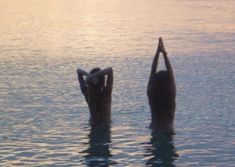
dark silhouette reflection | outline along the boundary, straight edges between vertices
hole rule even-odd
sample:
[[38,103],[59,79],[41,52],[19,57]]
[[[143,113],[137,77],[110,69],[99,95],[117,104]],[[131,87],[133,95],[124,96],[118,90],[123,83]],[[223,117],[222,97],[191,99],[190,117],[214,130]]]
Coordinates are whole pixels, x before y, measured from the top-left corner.
[[161,166],[175,166],[173,162],[177,159],[178,155],[176,152],[175,147],[173,141],[173,135],[169,133],[165,133],[161,132],[162,133],[157,132],[153,132],[151,136],[152,136],[151,139],[146,148],[146,153],[145,155],[148,159],[146,163],[146,166],[150,166],[154,167]]
[[111,160],[110,159],[110,158],[112,155],[109,149],[109,146],[111,142],[111,137],[110,126],[108,125],[97,125],[91,127],[89,137],[89,147],[82,153],[86,153],[85,158],[85,162],[87,166],[93,167],[98,166],[107,167],[112,164],[115,164],[115,162]]

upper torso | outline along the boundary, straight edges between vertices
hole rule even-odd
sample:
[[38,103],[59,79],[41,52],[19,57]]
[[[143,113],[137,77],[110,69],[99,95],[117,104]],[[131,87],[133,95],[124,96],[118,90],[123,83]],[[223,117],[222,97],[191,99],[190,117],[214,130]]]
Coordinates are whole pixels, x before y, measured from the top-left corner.
[[108,90],[104,88],[98,91],[93,91],[89,89],[88,88],[87,97],[87,103],[88,103],[91,115],[91,122],[105,122],[110,121],[111,107],[111,91]]

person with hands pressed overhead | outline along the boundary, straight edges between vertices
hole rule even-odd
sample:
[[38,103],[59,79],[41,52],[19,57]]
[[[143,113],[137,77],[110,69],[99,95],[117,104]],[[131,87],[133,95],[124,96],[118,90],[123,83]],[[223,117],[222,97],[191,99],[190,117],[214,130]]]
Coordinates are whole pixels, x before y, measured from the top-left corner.
[[[174,76],[172,67],[167,55],[167,53],[165,50],[162,38],[159,38],[159,42],[157,51],[153,61],[151,71],[147,88],[147,94],[151,111],[151,121],[150,128],[157,131],[161,131],[165,132],[174,133],[174,124],[175,110],[176,102],[175,104],[176,93],[176,89]],[[160,54],[161,52],[163,55],[164,60],[166,68],[166,70],[157,71],[158,62]]]

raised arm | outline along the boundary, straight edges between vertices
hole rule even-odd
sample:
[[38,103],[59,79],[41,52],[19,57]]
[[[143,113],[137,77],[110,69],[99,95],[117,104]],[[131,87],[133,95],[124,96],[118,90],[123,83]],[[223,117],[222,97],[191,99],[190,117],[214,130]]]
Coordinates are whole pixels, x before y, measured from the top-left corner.
[[109,75],[107,77],[106,88],[108,91],[112,91],[113,81],[113,72],[112,68],[108,68],[109,70],[107,75]]
[[167,55],[167,53],[164,46],[162,38],[159,38],[159,44],[157,53],[158,53],[162,52],[164,59],[167,71],[172,72],[172,68],[168,58]]
[[80,88],[86,99],[87,95],[87,86],[83,77],[85,75],[86,76],[90,75],[88,73],[80,69],[77,69],[78,79],[80,84]]
[[151,69],[156,71],[159,57],[159,54],[162,52],[164,59],[164,60],[166,67],[167,71],[171,74],[173,74],[173,72],[171,64],[168,58],[167,53],[164,46],[162,38],[159,38],[159,43],[157,51],[155,58],[157,60],[153,60],[157,62],[153,62],[153,64],[154,66],[151,67],[155,69]]
[[170,77],[174,77],[173,70],[170,62],[167,55],[167,52],[163,53],[163,55],[165,63],[166,68],[170,76]]
[[169,75],[171,82],[171,86],[174,96],[176,93],[176,89],[174,76],[173,69],[167,55],[167,52],[166,52],[162,41],[161,44],[162,42],[162,51],[163,55],[166,68],[167,71]]
[[85,71],[81,69],[77,69],[77,73],[87,76],[90,74]]
[[170,77],[174,82],[174,76],[172,67],[167,55],[167,53],[164,46],[163,42],[161,38],[159,38],[160,53],[161,51],[163,54],[165,64],[167,72],[168,72]]
[[86,81],[87,83],[92,82],[96,79],[95,78],[102,76],[107,75],[111,73],[112,73],[112,69],[110,66],[109,68],[102,70],[93,74],[89,74],[91,75],[87,76]]
[[161,52],[164,54],[162,55],[166,54],[166,53],[162,39],[163,38],[159,38],[159,41],[157,51],[154,58],[152,65],[151,71],[151,75],[156,74],[157,67],[159,58]]

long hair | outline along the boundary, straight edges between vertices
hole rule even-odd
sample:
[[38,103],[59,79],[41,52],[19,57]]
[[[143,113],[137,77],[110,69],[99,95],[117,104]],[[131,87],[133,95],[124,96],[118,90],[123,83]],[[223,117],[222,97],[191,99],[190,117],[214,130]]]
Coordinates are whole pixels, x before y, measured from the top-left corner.
[[160,71],[156,74],[154,83],[157,88],[158,88],[156,94],[157,94],[156,97],[159,101],[161,105],[165,106],[170,107],[169,105],[172,103],[174,103],[174,99],[175,97],[173,88],[172,84],[172,80],[171,80],[168,72],[166,71]]
[[171,82],[169,75],[167,71],[161,71],[157,72],[157,73],[155,77],[155,86],[159,88],[160,88],[160,90],[168,92],[166,91],[169,90],[169,89]]

